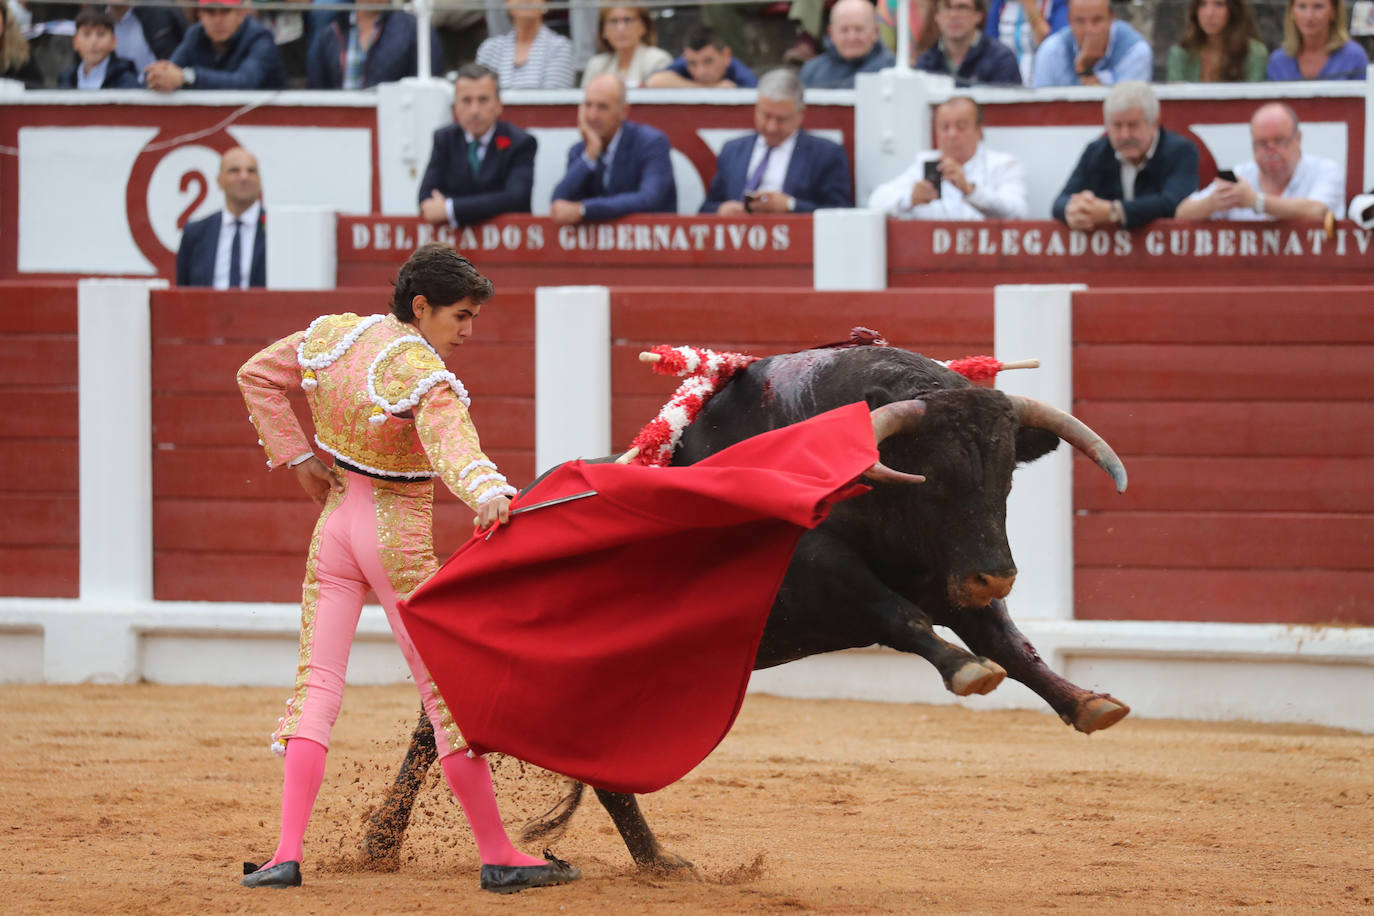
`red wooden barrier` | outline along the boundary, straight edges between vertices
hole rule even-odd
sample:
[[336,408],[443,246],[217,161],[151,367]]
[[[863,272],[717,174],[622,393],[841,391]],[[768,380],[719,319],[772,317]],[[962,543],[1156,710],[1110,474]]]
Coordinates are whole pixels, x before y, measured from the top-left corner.
[[1076,613],[1079,618],[1206,620],[1301,623],[1374,623],[1367,592],[1374,583],[1374,405],[1374,288],[1289,289],[1198,291],[1182,289],[1083,292],[1074,298],[1076,413],[1115,445],[1128,466],[1132,483],[1126,495],[1116,495],[1085,461],[1075,464]]
[[19,281],[0,283],[0,366],[4,366],[0,384],[7,406],[5,423],[0,424],[0,596],[76,597],[79,590],[79,500],[77,368],[77,304],[75,283],[40,284]]

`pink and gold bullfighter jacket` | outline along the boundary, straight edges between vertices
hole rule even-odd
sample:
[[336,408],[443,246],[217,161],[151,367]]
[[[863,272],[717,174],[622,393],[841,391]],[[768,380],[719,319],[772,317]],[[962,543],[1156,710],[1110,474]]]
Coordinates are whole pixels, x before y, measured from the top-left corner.
[[304,389],[316,428],[315,443],[336,458],[371,475],[400,480],[422,480],[438,476],[453,493],[474,509],[499,496],[514,496],[516,491],[483,452],[468,412],[469,399],[463,384],[448,370],[440,356],[413,327],[390,315],[360,316],[350,313],[318,317],[310,326],[263,349],[239,369],[238,382],[271,468],[292,464],[313,453],[286,393],[295,384]]

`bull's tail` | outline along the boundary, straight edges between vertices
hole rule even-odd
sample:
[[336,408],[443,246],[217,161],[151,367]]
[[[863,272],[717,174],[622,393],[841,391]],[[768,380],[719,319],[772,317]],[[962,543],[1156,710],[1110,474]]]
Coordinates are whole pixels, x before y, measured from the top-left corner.
[[567,794],[542,815],[537,816],[524,824],[520,834],[520,842],[525,845],[533,844],[538,841],[555,840],[561,837],[581,802],[585,789],[585,784],[574,780],[570,780]]

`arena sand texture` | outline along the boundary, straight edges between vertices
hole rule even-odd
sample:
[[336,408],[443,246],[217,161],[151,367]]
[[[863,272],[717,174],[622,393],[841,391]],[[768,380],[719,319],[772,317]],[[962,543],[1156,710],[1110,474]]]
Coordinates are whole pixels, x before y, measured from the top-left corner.
[[[478,890],[476,849],[435,767],[425,785],[398,871],[370,872],[355,862],[363,822],[395,769],[418,705],[413,688],[349,688],[307,842],[304,888],[254,891],[238,887],[242,859],[262,861],[275,847],[280,765],[266,745],[286,690],[138,686],[2,686],[0,912],[9,914],[432,913],[858,913],[1211,912],[1241,910],[1286,913],[1374,911],[1374,736],[1311,728],[1128,719],[1106,732],[1085,738],[1047,714],[848,702],[806,702],[751,696],[733,733],[702,767],[642,803],[666,846],[697,862],[698,880],[640,875],[591,794],[553,851],[581,866],[586,877],[575,885],[499,897]],[[559,778],[501,758],[496,764],[498,791],[511,824],[548,807],[562,791]]]

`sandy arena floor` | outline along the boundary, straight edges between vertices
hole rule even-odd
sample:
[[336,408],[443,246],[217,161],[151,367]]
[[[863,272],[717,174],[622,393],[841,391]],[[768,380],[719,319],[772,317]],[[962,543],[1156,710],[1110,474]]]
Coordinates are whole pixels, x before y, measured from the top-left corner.
[[[1129,719],[1089,739],[1047,714],[752,697],[724,745],[685,780],[641,802],[666,846],[697,862],[698,881],[638,875],[609,820],[590,795],[553,851],[584,868],[578,884],[497,898],[476,888],[477,856],[458,808],[431,771],[397,872],[362,870],[354,858],[364,819],[395,771],[418,704],[411,688],[349,688],[309,834],[303,889],[251,891],[238,886],[242,859],[263,860],[275,846],[280,765],[266,745],[284,690],[139,687],[0,687],[4,726],[0,741],[0,912],[9,913],[590,913],[1156,912],[1253,910],[1288,913],[1374,911],[1374,736],[1307,728]],[[503,806],[512,825],[548,807],[560,795],[561,781],[504,759],[495,768]]]

